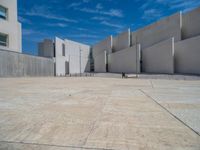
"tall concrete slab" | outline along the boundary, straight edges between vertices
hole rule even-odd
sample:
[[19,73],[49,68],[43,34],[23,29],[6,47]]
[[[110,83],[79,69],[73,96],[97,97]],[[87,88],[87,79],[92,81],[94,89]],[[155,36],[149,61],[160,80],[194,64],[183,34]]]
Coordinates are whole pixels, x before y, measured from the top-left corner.
[[182,17],[182,38],[183,40],[189,38],[196,36],[199,36],[200,34],[200,7],[198,8],[193,10],[189,12],[183,14]]
[[163,19],[146,27],[143,28],[132,33],[132,44],[135,45],[136,43],[140,43],[141,44],[141,48],[142,50],[155,44],[168,39],[172,37],[174,37],[175,42],[180,41],[181,39],[181,23],[182,25],[181,17],[181,13],[177,13],[173,15]]
[[166,40],[152,46],[147,48],[142,51],[142,71],[146,73],[156,73],[160,74],[164,73],[169,74],[173,74],[174,72],[174,38],[173,38]]
[[[55,46],[56,56],[55,61],[56,59],[56,75],[59,76],[64,76],[67,74],[74,74],[88,72],[90,71],[90,61],[89,57],[90,53],[90,46],[73,41],[67,39],[63,40],[59,38],[56,37],[55,42]],[[63,48],[63,43],[65,46],[65,54],[63,57],[63,52],[62,54]],[[69,67],[68,68],[68,69],[65,68]],[[70,66],[65,66],[68,65]],[[69,71],[66,71],[67,70]]]
[[10,51],[6,50],[0,50],[0,77],[14,77],[33,76],[54,76],[54,64],[52,59],[45,58],[28,55],[23,54]]
[[198,36],[193,38],[192,38],[175,43],[175,71],[176,73],[185,74],[196,74],[200,75],[200,36]]
[[128,73],[140,73],[140,45],[138,44],[137,46],[135,45],[131,47],[125,49],[108,55],[109,72],[116,73],[123,73],[121,72]]
[[56,59],[55,57],[56,65],[56,70],[55,68],[56,72],[56,76],[65,76],[67,72],[65,70],[65,66],[66,62],[69,62],[69,55],[68,55],[65,53],[67,55],[63,56],[62,51],[62,45],[65,44],[65,41],[57,37],[55,39],[55,47]]
[[95,57],[99,55],[103,55],[101,54],[104,53],[104,51],[107,51],[108,54],[112,53],[112,36],[109,36],[109,37],[102,41],[98,43],[93,46],[93,57]]
[[71,74],[82,73],[91,71],[90,70],[90,62],[89,58],[90,52],[90,46],[84,44],[69,40],[66,39],[65,41],[66,47],[66,53],[70,56],[69,63],[70,67],[69,68]]
[[106,54],[107,56],[106,51],[102,52],[104,53],[99,54],[99,55],[94,57],[94,69],[96,73],[106,73],[107,72],[106,67],[107,59]]
[[128,29],[128,30],[120,34],[113,38],[113,52],[116,52],[127,48],[130,47],[130,29]]

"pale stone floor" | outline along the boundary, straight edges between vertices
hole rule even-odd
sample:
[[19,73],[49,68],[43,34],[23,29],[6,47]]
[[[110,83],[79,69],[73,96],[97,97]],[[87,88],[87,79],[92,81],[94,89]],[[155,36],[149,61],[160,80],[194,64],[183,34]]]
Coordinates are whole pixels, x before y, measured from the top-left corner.
[[76,77],[72,78],[0,78],[0,150],[76,150],[80,149],[103,150],[162,150],[200,150],[200,81],[166,80],[134,79],[121,79],[90,77]]

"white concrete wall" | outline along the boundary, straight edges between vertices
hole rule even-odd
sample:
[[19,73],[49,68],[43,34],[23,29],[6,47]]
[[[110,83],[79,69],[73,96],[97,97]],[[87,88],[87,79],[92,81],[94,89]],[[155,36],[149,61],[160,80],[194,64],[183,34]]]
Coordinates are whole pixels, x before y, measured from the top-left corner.
[[146,73],[160,73],[173,74],[174,72],[174,38],[172,38],[167,40],[166,40],[152,46],[147,48],[142,51],[142,71]]
[[21,25],[17,20],[17,0],[0,0],[0,5],[8,9],[8,20],[0,20],[0,33],[7,34],[9,37],[8,42],[9,40],[8,47],[0,46],[0,49],[16,51],[17,52],[22,52],[22,40]]
[[182,28],[182,39],[185,39],[200,35],[200,7],[196,9],[195,9],[190,12],[188,12],[184,14],[183,13],[182,20],[183,20],[182,23],[183,21]]
[[200,75],[200,36],[198,36],[193,38],[192,38],[175,43],[175,71],[176,73],[189,74],[196,74]]
[[63,56],[62,55],[62,46],[63,42],[65,45],[65,41],[56,37],[55,40],[55,47],[56,59],[55,57],[56,63],[56,75],[59,76],[64,76],[66,74],[65,69],[65,62],[69,62],[69,55],[68,55],[65,53],[67,55]]
[[108,55],[109,72],[116,73],[123,73],[121,72],[128,73],[140,73],[140,45],[138,44],[137,46],[135,45],[131,47],[125,49]]
[[66,47],[66,51],[67,49],[66,53],[70,56],[69,65],[70,63],[70,72],[71,74],[80,73],[89,72],[90,70],[90,62],[89,58],[90,52],[90,46],[80,43],[69,40],[66,39],[65,41]]
[[130,29],[128,29],[128,30],[120,34],[113,38],[113,52],[116,52],[127,48],[130,47]]
[[168,39],[172,37],[174,37],[175,42],[181,40],[181,13],[177,13],[177,14],[172,15],[148,26],[136,31],[132,33],[132,44],[135,45],[136,43],[140,43],[141,44],[141,48],[142,50],[155,44]]
[[107,62],[106,58],[107,60],[106,55],[107,55],[105,50],[104,52],[94,57],[94,69],[96,73],[105,73],[106,71],[106,63]]
[[112,36],[109,36],[109,37],[102,41],[98,43],[93,46],[93,57],[98,56],[100,53],[100,56],[103,52],[104,54],[104,51],[107,51],[108,54],[112,53]]
[[[89,58],[90,50],[90,46],[76,42],[66,39],[64,40],[57,38],[55,40],[56,62],[56,75],[60,76],[60,75],[64,76],[65,74],[65,62],[68,62],[69,64],[69,72],[70,74],[74,74],[88,72],[90,71],[90,62]],[[62,44],[65,44],[65,56],[62,56]]]

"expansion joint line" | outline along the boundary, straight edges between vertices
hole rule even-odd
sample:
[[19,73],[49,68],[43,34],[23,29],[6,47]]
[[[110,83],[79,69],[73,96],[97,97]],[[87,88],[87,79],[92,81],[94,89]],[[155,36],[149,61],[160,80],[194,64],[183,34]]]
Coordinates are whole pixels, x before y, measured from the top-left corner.
[[0,143],[4,143],[15,144],[19,144],[30,145],[41,146],[52,147],[63,148],[78,149],[93,150],[115,150],[113,149],[100,148],[90,147],[75,146],[69,145],[60,145],[48,144],[34,143],[23,142],[9,141],[0,141]]
[[185,126],[189,128],[191,130],[196,134],[199,136],[200,136],[200,133],[191,128],[191,127],[184,122],[172,113],[166,108],[159,103],[153,98],[141,89],[138,89],[149,98],[152,100],[158,105],[171,115],[173,117],[176,119]]

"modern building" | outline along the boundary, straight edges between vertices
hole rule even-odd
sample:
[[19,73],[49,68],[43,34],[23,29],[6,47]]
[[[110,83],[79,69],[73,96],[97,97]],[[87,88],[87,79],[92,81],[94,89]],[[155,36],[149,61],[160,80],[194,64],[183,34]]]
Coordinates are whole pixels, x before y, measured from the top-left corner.
[[64,76],[70,74],[78,74],[88,72],[90,72],[90,46],[73,41],[67,39],[63,40],[57,37],[53,40],[55,41],[46,39],[38,44],[38,52],[39,56],[46,57],[54,58],[55,66],[55,75],[58,76]]
[[93,51],[94,64],[95,72],[104,73],[104,72],[119,73],[125,72],[126,73],[142,73],[165,74],[200,74],[200,11],[200,7],[189,12],[185,13],[180,12],[173,15],[160,20],[152,24],[133,32],[128,30],[116,36],[117,37],[110,36],[104,40],[94,45],[92,49]]
[[22,40],[21,25],[18,21],[17,12],[17,0],[0,0],[0,49],[13,51],[18,52],[22,52]]

